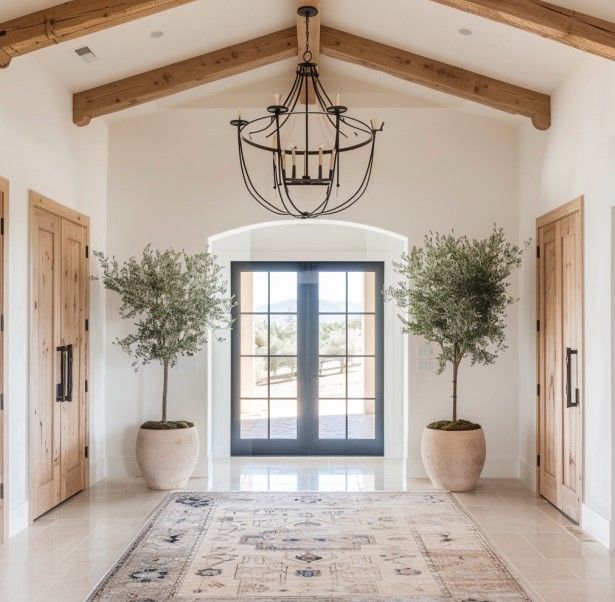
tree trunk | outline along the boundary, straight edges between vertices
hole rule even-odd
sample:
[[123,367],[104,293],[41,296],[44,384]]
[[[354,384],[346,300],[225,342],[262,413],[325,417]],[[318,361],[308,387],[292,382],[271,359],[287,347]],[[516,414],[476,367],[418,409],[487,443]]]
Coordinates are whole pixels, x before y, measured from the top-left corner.
[[453,361],[453,396],[452,394],[453,401],[453,421],[457,421],[457,385],[458,375],[459,361]]
[[163,360],[163,383],[162,406],[162,421],[165,422],[167,421],[167,403],[168,381],[168,374],[169,364],[168,360]]

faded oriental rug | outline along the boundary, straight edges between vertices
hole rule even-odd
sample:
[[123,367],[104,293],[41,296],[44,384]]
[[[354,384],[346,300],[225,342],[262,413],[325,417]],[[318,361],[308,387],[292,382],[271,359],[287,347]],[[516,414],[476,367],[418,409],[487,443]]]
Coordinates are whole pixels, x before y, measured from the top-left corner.
[[438,601],[443,600],[492,602],[532,599],[449,494],[432,491],[411,493],[245,493],[170,493],[123,556],[94,591],[88,600],[151,602],[178,600],[193,602],[238,600],[271,601],[290,600],[313,601]]

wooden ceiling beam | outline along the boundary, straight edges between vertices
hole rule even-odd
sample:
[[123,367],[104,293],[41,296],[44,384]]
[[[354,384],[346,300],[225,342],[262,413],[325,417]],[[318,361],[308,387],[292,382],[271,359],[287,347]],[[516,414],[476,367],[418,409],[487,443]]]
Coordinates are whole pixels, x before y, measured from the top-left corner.
[[221,49],[94,88],[73,94],[73,122],[80,126],[87,125],[91,119],[155,100],[230,76],[236,75],[271,63],[296,56],[297,50],[297,39],[295,26],[242,43]]
[[615,23],[596,18],[573,10],[538,0],[431,0],[437,3],[495,21],[506,24],[608,59],[615,60]]
[[188,3],[195,0],[73,0],[14,19],[0,24],[0,67],[7,67],[12,58],[55,44],[82,36]]
[[532,122],[537,129],[546,130],[551,124],[550,96],[498,80],[467,70],[325,26],[321,26],[321,54],[327,56],[384,72],[390,75],[497,109],[531,118]]
[[[317,15],[309,19],[309,47],[312,54],[311,62],[318,64],[320,55],[320,26],[321,22],[320,11],[320,0],[297,0],[297,9],[304,6],[310,6],[315,8],[319,11]],[[298,59],[301,63],[304,60],[303,55],[305,51],[306,43],[306,36],[305,19],[297,14]],[[315,104],[315,96],[313,86],[310,85],[308,92],[308,104],[312,105]]]

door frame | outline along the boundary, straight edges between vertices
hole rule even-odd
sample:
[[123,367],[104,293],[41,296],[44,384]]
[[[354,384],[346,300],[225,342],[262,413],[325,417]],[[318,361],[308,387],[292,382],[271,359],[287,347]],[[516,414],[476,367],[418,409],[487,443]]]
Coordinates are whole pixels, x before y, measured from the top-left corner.
[[[34,477],[35,471],[32,444],[34,440],[34,427],[32,394],[34,387],[33,372],[31,368],[33,360],[32,353],[36,346],[36,342],[33,337],[34,330],[32,326],[33,316],[31,309],[31,296],[33,288],[32,254],[33,240],[32,216],[35,209],[41,209],[58,217],[70,221],[86,228],[86,244],[88,249],[90,242],[90,218],[86,215],[59,203],[30,189],[29,194],[29,211],[28,280],[28,321],[29,325],[28,374],[28,467],[29,501],[35,489]],[[90,389],[89,385],[85,392],[85,444],[88,451],[90,443]],[[83,331],[84,349],[85,379],[89,381],[90,368],[89,364],[90,354],[90,336],[89,327]],[[86,287],[85,318],[89,324],[90,318],[90,292],[89,287],[90,265],[87,261],[86,276],[88,283]],[[85,467],[84,490],[88,489],[90,484],[89,453],[85,454]],[[29,503],[28,521],[31,525],[35,519],[33,503]]]
[[[582,195],[540,216],[536,220],[535,236],[536,248],[539,249],[539,229],[576,212],[580,212],[581,230],[581,274],[582,296],[581,319],[582,363],[585,359],[585,281],[584,258],[585,249],[584,242],[584,196]],[[580,471],[579,479],[580,487],[579,506],[581,506],[584,500],[585,448],[585,370],[583,365],[582,374],[580,408],[580,420],[578,453],[582,456],[576,460]],[[541,369],[540,356],[540,332],[537,327],[536,334],[536,452],[537,456],[536,469],[536,491],[540,493],[540,468],[538,460],[540,451],[540,441],[541,421],[539,388],[542,384],[540,380]],[[540,259],[537,251],[536,258],[536,305],[537,325],[540,318],[540,276],[539,265]],[[579,507],[579,517],[581,508]]]
[[2,463],[2,499],[0,505],[0,544],[8,538],[9,528],[8,495],[9,470],[8,455],[8,399],[6,386],[8,370],[8,358],[5,331],[7,320],[8,280],[7,276],[8,236],[8,211],[10,187],[7,179],[0,177],[0,234],[2,238],[2,259],[0,263],[0,315],[2,315],[0,333],[1,362],[0,369],[0,393],[2,397],[2,403],[0,409],[2,416],[2,427],[0,431],[0,456]]
[[[375,268],[376,282],[375,324],[377,336],[375,346],[375,441],[369,450],[364,449],[365,440],[319,440],[318,449],[306,449],[317,431],[317,408],[306,408],[313,411],[311,416],[304,416],[303,428],[298,424],[297,440],[242,440],[239,433],[240,421],[239,376],[236,369],[240,356],[240,328],[233,328],[231,335],[231,413],[230,456],[308,455],[319,456],[384,456],[384,304],[380,292],[384,285],[384,261],[325,260],[321,261],[230,261],[231,289],[237,299],[240,293],[240,276],[243,271],[253,269],[265,271],[297,270],[301,272],[308,271],[360,271]],[[318,328],[315,332],[302,331],[301,314],[315,309],[318,317],[318,298],[314,298],[315,290],[297,297],[298,337],[303,337],[307,345],[307,351],[297,353],[297,362],[303,357],[305,361],[304,370],[315,374],[316,367],[308,364],[311,356],[318,353]],[[298,404],[306,395],[315,398],[314,384],[307,375],[298,375]],[[233,308],[233,318],[237,318],[240,313],[239,304]],[[275,449],[271,449],[272,442]]]

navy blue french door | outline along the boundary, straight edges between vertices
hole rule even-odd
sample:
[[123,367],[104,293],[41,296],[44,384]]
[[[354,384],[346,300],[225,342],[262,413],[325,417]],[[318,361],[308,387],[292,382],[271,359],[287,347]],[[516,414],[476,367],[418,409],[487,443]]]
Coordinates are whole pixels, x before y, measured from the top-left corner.
[[232,291],[237,301],[232,339],[232,390],[231,455],[383,455],[383,264],[379,262],[233,262],[231,269]]

